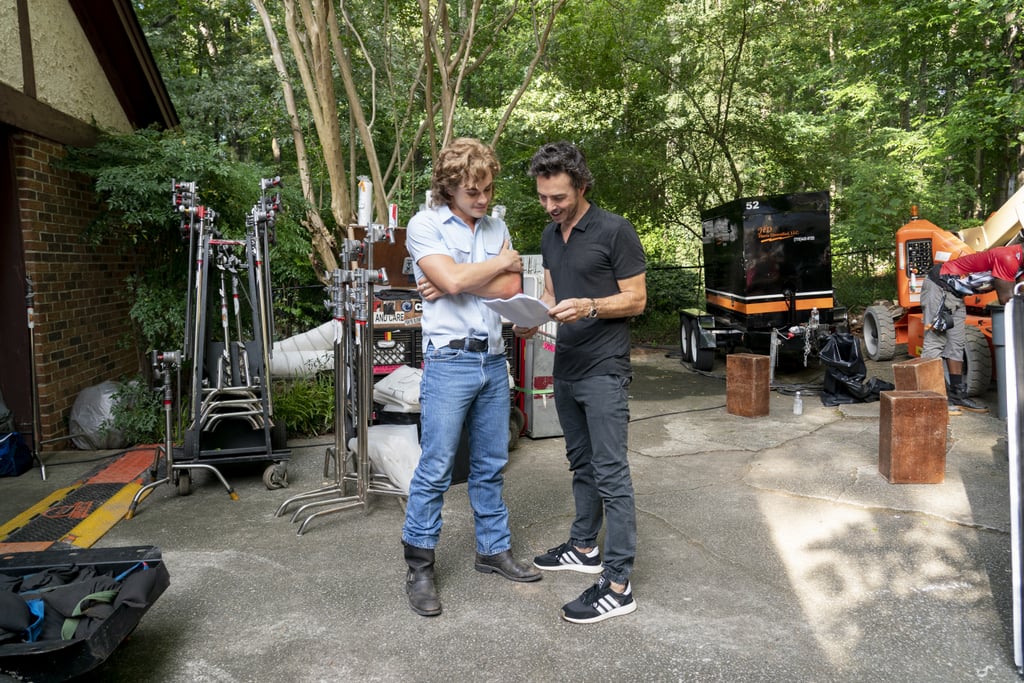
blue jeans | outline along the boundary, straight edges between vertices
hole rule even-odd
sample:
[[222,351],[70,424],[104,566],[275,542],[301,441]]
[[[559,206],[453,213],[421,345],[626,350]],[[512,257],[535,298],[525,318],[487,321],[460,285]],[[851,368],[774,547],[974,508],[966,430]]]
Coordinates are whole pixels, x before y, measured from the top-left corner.
[[510,400],[506,358],[503,354],[493,354],[429,347],[426,353],[420,394],[422,434],[420,459],[411,481],[402,536],[404,543],[421,548],[434,549],[439,541],[442,524],[443,496],[450,486],[455,458],[464,423],[468,429],[470,454],[468,492],[475,522],[476,552],[485,555],[493,555],[510,549],[511,543],[507,508],[503,499],[503,471],[508,461]]
[[572,381],[554,379],[554,394],[557,411],[565,439],[569,468],[572,472],[572,490],[575,503],[575,518],[570,529],[570,542],[580,548],[595,547],[602,522],[606,522],[605,545],[603,554],[604,576],[614,583],[626,583],[632,571],[636,545],[636,511],[627,451],[628,425],[629,421],[628,392],[631,377],[604,375]]

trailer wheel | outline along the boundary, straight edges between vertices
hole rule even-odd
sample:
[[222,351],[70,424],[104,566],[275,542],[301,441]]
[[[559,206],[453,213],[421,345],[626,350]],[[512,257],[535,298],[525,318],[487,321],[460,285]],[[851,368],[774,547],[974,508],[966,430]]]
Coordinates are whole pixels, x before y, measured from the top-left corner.
[[715,349],[698,349],[696,352],[696,357],[694,361],[694,368],[699,371],[705,372],[709,372],[713,369],[715,352]]
[[983,394],[989,389],[992,373],[992,358],[990,349],[987,339],[980,329],[968,324],[965,328],[965,345],[963,379],[969,396],[975,396]]
[[863,324],[863,337],[866,356],[874,361],[883,361],[890,360],[895,356],[896,340],[896,333],[895,324],[888,309],[883,306],[870,306],[865,310]]
[[693,359],[693,365],[694,369],[704,372],[708,372],[712,370],[714,362],[715,348],[700,348],[699,325],[694,324],[691,329],[691,352]]
[[686,364],[692,362],[691,349],[691,323],[688,318],[682,317],[680,324],[680,335],[681,363]]

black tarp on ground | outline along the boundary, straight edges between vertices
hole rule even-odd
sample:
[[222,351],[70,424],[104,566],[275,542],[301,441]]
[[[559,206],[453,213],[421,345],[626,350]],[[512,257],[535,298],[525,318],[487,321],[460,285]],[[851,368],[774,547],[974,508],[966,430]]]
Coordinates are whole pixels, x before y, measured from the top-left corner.
[[861,355],[859,342],[852,334],[845,332],[836,332],[829,336],[819,353],[819,358],[825,365],[825,373],[821,398],[822,403],[827,406],[864,402],[878,401],[880,391],[888,391],[896,388],[893,384],[877,378],[866,379],[866,366]]

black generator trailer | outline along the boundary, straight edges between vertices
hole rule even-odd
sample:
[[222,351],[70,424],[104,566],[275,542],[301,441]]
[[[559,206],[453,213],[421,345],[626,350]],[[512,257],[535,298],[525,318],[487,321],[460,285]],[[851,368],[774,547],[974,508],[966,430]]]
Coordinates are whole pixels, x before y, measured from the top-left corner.
[[835,305],[831,270],[829,195],[828,191],[740,198],[701,213],[705,285],[705,307],[680,310],[680,335],[682,362],[704,372],[712,369],[717,348],[729,354],[741,346],[755,353],[770,353],[777,364],[782,353],[788,358],[813,356],[831,331],[846,329],[846,309]]

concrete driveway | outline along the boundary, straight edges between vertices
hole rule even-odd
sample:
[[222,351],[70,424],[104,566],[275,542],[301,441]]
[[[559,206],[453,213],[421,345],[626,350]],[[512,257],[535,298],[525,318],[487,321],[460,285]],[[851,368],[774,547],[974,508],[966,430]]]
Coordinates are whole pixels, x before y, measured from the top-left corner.
[[[136,517],[115,526],[95,547],[153,544],[161,547],[172,583],[134,632],[89,679],[179,682],[318,681],[934,681],[1019,681],[1012,655],[1009,511],[1004,420],[972,413],[950,419],[945,483],[933,485],[892,485],[878,474],[878,403],[823,407],[813,391],[820,368],[775,379],[804,390],[804,414],[794,417],[790,395],[772,391],[770,416],[748,419],[726,413],[723,358],[707,376],[686,369],[670,349],[636,349],[631,404],[631,459],[639,513],[639,548],[633,582],[638,608],[634,614],[587,627],[560,621],[558,607],[577,596],[594,578],[571,572],[548,574],[538,583],[518,584],[474,571],[472,521],[464,485],[454,487],[447,497],[443,537],[438,552],[438,583],[445,612],[437,618],[418,617],[407,606],[400,538],[403,511],[397,498],[372,497],[368,506],[316,520],[300,538],[288,517],[275,517],[279,505],[294,494],[321,486],[324,450],[332,438],[291,443],[290,489],[266,490],[260,470],[225,472],[241,498],[233,502],[214,478],[198,474],[190,497],[163,485],[139,506]],[[522,439],[508,467],[506,487],[516,555],[530,557],[566,540],[573,509],[561,438]],[[58,464],[90,453],[51,454],[48,481],[41,482],[37,471],[0,482],[0,510],[8,519],[92,466]],[[892,379],[889,366],[869,363],[869,376]]]

